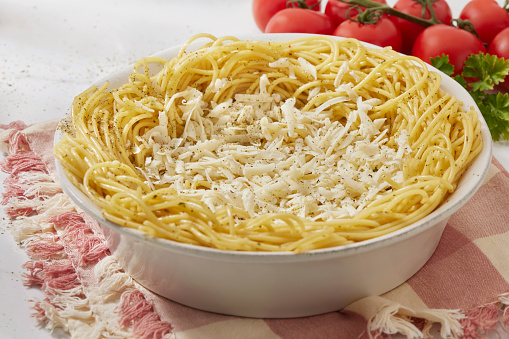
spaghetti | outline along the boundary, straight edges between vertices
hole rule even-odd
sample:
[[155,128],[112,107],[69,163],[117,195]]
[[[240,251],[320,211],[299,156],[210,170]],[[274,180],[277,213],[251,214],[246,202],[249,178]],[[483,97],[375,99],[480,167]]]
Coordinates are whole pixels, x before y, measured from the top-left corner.
[[[237,251],[289,251],[300,252],[352,243],[384,235],[411,224],[433,211],[456,188],[459,178],[483,147],[476,111],[463,109],[460,101],[439,89],[441,78],[417,58],[401,55],[391,50],[370,48],[353,39],[338,40],[324,36],[306,37],[284,42],[243,41],[233,37],[218,38],[203,33],[194,37],[170,60],[154,57],[138,60],[126,84],[108,91],[108,83],[90,88],[75,98],[64,136],[53,151],[74,184],[100,206],[107,219],[120,225],[136,229],[153,236],[190,244]],[[188,52],[190,43],[202,38],[208,39],[198,49]]]

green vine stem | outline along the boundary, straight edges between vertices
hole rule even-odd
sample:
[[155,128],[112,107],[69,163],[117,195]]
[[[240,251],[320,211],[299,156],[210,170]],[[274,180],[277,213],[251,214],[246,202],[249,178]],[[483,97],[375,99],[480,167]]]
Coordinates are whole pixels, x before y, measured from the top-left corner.
[[474,34],[479,40],[480,38],[472,23],[468,20],[456,19],[452,19],[452,23],[456,25],[456,27],[464,30]]
[[286,3],[286,7],[289,8],[298,8],[311,9],[319,5],[321,1],[317,1],[315,4],[309,5],[306,2],[306,0],[288,0]]
[[[348,9],[346,13],[346,17],[351,20],[363,24],[374,24],[379,21],[383,13],[383,9],[380,9],[380,6],[371,8],[368,10],[363,10],[358,6],[353,6]],[[355,10],[359,13],[355,16],[350,15],[350,10]]]
[[[438,0],[414,0],[422,4],[424,14],[427,7],[430,11],[431,17],[430,19],[425,19],[404,13],[393,8],[387,5],[382,4],[369,0],[337,0],[354,6],[361,6],[367,9],[363,12],[368,12],[378,11],[407,20],[408,21],[427,27],[438,24],[443,24],[437,19],[432,7],[432,3]],[[361,15],[369,16],[369,14],[362,13]]]

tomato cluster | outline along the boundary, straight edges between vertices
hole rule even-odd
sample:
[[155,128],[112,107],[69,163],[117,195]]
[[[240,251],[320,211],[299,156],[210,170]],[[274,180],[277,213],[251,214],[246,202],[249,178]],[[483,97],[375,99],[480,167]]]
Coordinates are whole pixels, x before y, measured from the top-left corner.
[[[337,0],[328,0],[322,9],[320,0],[253,0],[253,14],[258,27],[265,33],[308,33],[334,35],[354,38],[383,47],[390,46],[396,51],[417,56],[428,62],[431,58],[445,54],[449,56],[450,61],[455,67],[455,73],[459,75],[469,55],[481,52],[488,52],[509,59],[509,11],[494,0],[471,0],[462,10],[459,18],[454,20],[449,6],[446,0],[398,0],[393,7],[388,6],[385,0],[374,0],[370,3],[363,0],[351,0],[347,3]],[[362,14],[378,13],[370,17]],[[371,7],[367,9],[359,4]]]

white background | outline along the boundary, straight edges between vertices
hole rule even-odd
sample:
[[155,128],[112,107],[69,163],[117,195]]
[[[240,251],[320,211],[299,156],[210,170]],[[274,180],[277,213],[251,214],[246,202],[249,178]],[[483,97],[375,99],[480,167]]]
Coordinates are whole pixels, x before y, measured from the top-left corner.
[[[194,34],[206,32],[218,36],[260,33],[251,16],[251,0],[96,0],[80,1],[58,0],[0,0],[0,125],[20,119],[28,123],[36,123],[62,117],[68,109],[74,97],[98,79],[139,59],[175,45],[181,44]],[[0,213],[0,338],[57,338],[63,336],[57,332],[52,335],[37,326],[35,319],[30,317],[30,299],[42,297],[39,290],[25,288],[21,282],[21,265],[28,259],[14,242],[10,234],[8,222],[4,215]],[[495,146],[495,156],[509,169],[509,142],[497,142]],[[450,0],[449,3],[456,18],[467,0]],[[1,182],[6,177],[0,174]],[[388,0],[389,5],[396,1]]]

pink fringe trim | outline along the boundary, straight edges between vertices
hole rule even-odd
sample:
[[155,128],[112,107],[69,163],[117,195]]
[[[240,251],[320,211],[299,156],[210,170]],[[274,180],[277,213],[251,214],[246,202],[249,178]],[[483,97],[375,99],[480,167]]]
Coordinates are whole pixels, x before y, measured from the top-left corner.
[[501,318],[502,322],[504,323],[504,325],[509,327],[509,307],[506,307],[503,311]]
[[44,282],[44,261],[27,261],[22,267],[28,272],[23,274],[23,278],[24,278],[23,282],[25,286],[33,287],[38,286],[42,286]]
[[81,282],[73,268],[72,269],[63,267],[61,270],[54,272],[54,274],[48,274],[48,273],[44,275],[45,280],[41,288],[45,293],[47,295],[59,295],[61,291],[73,289],[81,286]]
[[15,154],[19,151],[24,150],[29,150],[29,145],[27,141],[25,136],[20,132],[28,126],[22,121],[15,121],[5,125],[0,125],[0,129],[7,130],[11,130],[9,134],[9,140],[3,141],[9,145],[9,154]]
[[32,241],[26,245],[26,250],[28,255],[33,258],[40,259],[50,260],[56,257],[61,257],[64,250],[64,246],[57,235],[50,235],[45,237],[37,236],[38,239]]
[[[42,323],[49,321],[44,306],[49,304],[61,309],[64,305],[58,305],[53,298],[63,291],[74,289],[82,285],[75,267],[81,267],[96,263],[106,256],[111,255],[103,235],[94,233],[93,229],[77,212],[68,212],[50,218],[46,221],[53,223],[54,227],[60,231],[60,237],[50,232],[35,236],[26,246],[27,254],[33,259],[25,263],[22,267],[27,271],[23,275],[23,283],[27,286],[41,288],[47,297],[43,300],[34,303],[33,310],[33,316]],[[40,199],[34,196],[28,196],[20,184],[19,174],[24,172],[33,171],[48,172],[40,157],[34,152],[30,150],[27,139],[20,130],[27,126],[21,122],[15,122],[8,125],[1,125],[1,129],[14,129],[10,134],[9,149],[10,154],[5,161],[0,163],[0,169],[10,174],[10,178],[5,181],[6,191],[0,203],[5,205],[13,199],[26,200]],[[144,339],[153,338],[161,338],[172,331],[172,327],[169,323],[162,321],[151,305],[139,290],[123,292],[119,306],[120,324],[124,326],[132,326],[133,335]],[[34,208],[12,208],[6,213],[13,219],[22,215],[27,217],[37,212]],[[84,294],[80,297],[86,298]]]
[[19,217],[27,217],[33,215],[36,211],[32,208],[10,208],[6,210],[6,214],[12,219],[15,219]]
[[133,329],[133,334],[143,339],[157,338],[161,338],[166,334],[172,332],[172,325],[169,323],[161,321],[158,315],[154,312],[153,307],[145,298],[139,290],[135,290],[126,292],[122,295],[122,299],[120,307],[121,318],[120,323],[125,326],[131,325]]
[[27,286],[40,286],[46,295],[55,295],[62,291],[69,290],[81,286],[81,282],[72,263],[68,258],[60,259],[53,258],[65,256],[64,247],[59,237],[55,234],[50,234],[46,233],[45,236],[39,236],[37,240],[31,242],[27,247],[27,254],[33,259],[41,259],[39,260],[26,262],[22,267],[28,272],[23,275],[23,283]]
[[44,291],[46,295],[54,295],[60,291],[69,290],[80,286],[81,283],[71,262],[67,259],[60,259],[62,260],[50,261],[29,261],[24,264],[23,267],[27,272],[23,274],[23,282],[26,286],[33,287],[40,287]]
[[34,151],[28,151],[27,152],[19,153],[10,156],[3,162],[1,167],[4,171],[15,175],[22,172],[34,171],[38,171],[48,173],[44,164]]
[[4,181],[5,193],[2,194],[3,198],[1,203],[6,204],[8,200],[12,199],[13,198],[28,198],[25,196],[25,192],[21,187],[19,182],[19,178],[17,176],[15,177],[10,177],[8,178]]
[[497,332],[496,327],[498,324],[503,331],[507,332],[505,327],[509,326],[506,314],[509,308],[509,305],[498,305],[498,303],[492,303],[480,306],[467,311],[466,314],[466,318],[461,321],[462,327],[464,332],[462,339],[474,339],[486,337],[489,332]]
[[63,230],[62,237],[64,238],[69,249],[67,252],[71,254],[76,263],[77,266],[82,267],[89,264],[94,264],[106,256],[110,255],[109,248],[102,238],[94,234],[90,227],[78,213],[72,212],[67,212],[48,219],[57,227]]
[[[20,188],[18,175],[23,172],[36,171],[48,173],[44,164],[38,155],[29,149],[26,137],[19,131],[13,131],[10,135],[10,149],[9,147],[10,156],[0,163],[0,170],[10,174],[12,176],[5,181],[6,193],[3,194],[1,203],[6,204],[8,200],[14,197],[22,199],[30,199],[35,197],[24,196],[24,191]],[[29,216],[36,212],[33,208],[28,207],[26,208],[12,208],[6,209],[6,214],[12,219]],[[22,127],[25,125],[20,122],[15,122],[6,126],[14,128]]]

